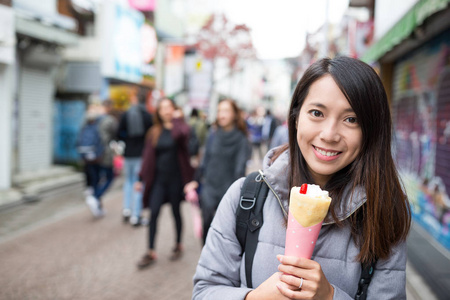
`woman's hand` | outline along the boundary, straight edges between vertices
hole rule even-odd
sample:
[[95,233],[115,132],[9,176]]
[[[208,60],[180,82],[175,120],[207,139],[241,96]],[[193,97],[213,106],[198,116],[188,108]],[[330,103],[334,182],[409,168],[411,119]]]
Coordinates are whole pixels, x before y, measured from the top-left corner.
[[280,285],[286,285],[280,281],[281,272],[276,272],[259,286],[255,289],[248,293],[244,300],[265,300],[290,299],[281,294],[279,288],[276,287]]
[[194,190],[198,188],[198,186],[199,186],[197,181],[192,181],[188,183],[184,186],[184,193],[186,194],[190,192],[192,190]]
[[142,182],[138,181],[134,183],[134,190],[138,192],[142,192],[143,188],[143,186]]
[[[281,264],[278,267],[279,271],[283,273],[279,279],[286,284],[278,286],[279,292],[290,299],[309,299],[332,300],[334,293],[334,289],[326,278],[321,268],[320,264],[312,260],[290,256],[277,255],[277,257]],[[301,284],[301,289],[298,288]]]

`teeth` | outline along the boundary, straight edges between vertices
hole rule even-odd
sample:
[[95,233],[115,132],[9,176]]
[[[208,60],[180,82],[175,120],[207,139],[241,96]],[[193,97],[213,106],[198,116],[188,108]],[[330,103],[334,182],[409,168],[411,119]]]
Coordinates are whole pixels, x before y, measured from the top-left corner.
[[314,148],[321,154],[325,156],[335,156],[339,153],[337,152],[328,152],[320,149],[316,147]]

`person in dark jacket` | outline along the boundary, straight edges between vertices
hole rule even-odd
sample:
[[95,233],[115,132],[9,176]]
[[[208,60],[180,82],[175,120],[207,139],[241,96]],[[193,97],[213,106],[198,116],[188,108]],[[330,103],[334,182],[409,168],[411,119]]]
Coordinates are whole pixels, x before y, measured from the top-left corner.
[[203,242],[205,242],[207,233],[220,201],[227,190],[232,183],[239,178],[245,175],[246,167],[246,162],[249,158],[250,146],[248,141],[245,121],[242,119],[240,110],[234,101],[230,99],[225,99],[220,102],[218,106],[217,119],[214,126],[210,131],[207,139],[205,151],[201,166],[196,175],[197,180],[190,183],[185,187],[185,192],[198,187],[201,182],[200,200],[200,204],[202,212],[203,226]]
[[111,141],[115,138],[117,130],[118,123],[116,119],[112,114],[113,106],[113,102],[109,99],[107,99],[102,102],[102,114],[99,121],[98,130],[104,149],[103,154],[99,162],[98,177],[98,184],[94,191],[94,196],[99,203],[99,215],[104,215],[103,207],[101,198],[112,184],[114,178],[113,163],[114,153],[110,146]]
[[146,132],[153,124],[151,115],[147,112],[145,107],[141,104],[138,98],[137,91],[134,90],[130,98],[131,106],[122,116],[119,123],[117,138],[125,143],[124,162],[124,172],[125,180],[123,188],[124,195],[123,198],[123,211],[122,213],[124,222],[129,222],[134,226],[139,226],[141,221],[142,201],[141,193],[137,192],[133,188],[134,183],[138,181],[138,175],[141,165],[141,158],[144,145]]
[[148,132],[143,156],[143,160],[139,176],[141,180],[135,186],[136,190],[141,190],[144,186],[143,203],[144,207],[149,207],[151,212],[149,227],[149,241],[148,250],[138,263],[138,268],[143,268],[148,266],[156,260],[155,242],[155,238],[157,230],[157,221],[161,207],[166,201],[171,204],[176,227],[176,242],[172,252],[171,260],[177,260],[181,255],[183,250],[181,240],[182,236],[182,220],[180,210],[180,203],[184,197],[183,192],[183,186],[193,178],[194,171],[190,164],[190,159],[188,149],[188,143],[190,128],[184,121],[182,112],[176,106],[172,100],[167,98],[164,98],[158,102],[156,114],[155,123]]

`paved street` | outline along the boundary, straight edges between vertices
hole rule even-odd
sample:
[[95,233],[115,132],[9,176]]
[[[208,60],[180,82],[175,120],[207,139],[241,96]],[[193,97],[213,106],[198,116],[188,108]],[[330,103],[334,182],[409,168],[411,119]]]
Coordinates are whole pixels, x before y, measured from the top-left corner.
[[[69,206],[58,215],[53,215],[49,221],[37,220],[35,224],[27,224],[28,230],[11,229],[9,233],[2,232],[0,244],[0,299],[177,299],[190,299],[192,290],[192,278],[200,252],[200,241],[194,238],[191,224],[189,204],[184,203],[182,207],[185,224],[184,238],[185,254],[180,261],[174,262],[169,261],[169,255],[174,243],[174,230],[169,206],[165,206],[162,211],[157,242],[158,262],[148,269],[140,271],[136,269],[136,263],[146,250],[147,228],[136,228],[123,224],[120,218],[121,204],[121,192],[116,189],[105,197],[107,215],[104,219],[94,220],[81,199],[57,199],[57,201],[67,201]],[[16,211],[26,211],[20,216],[16,215],[17,219],[26,218],[27,211],[35,213],[42,210],[38,206],[52,206],[42,201]],[[9,212],[0,212],[0,228],[7,226],[13,228],[5,216]]]
[[[164,206],[160,218],[157,240],[158,262],[146,270],[138,271],[135,263],[145,252],[147,240],[147,227],[134,228],[121,222],[121,183],[119,179],[105,198],[106,217],[95,221],[85,205],[81,195],[68,194],[61,198],[47,199],[37,202],[0,210],[0,299],[155,299],[159,300],[172,299],[191,299],[192,279],[201,250],[200,241],[193,236],[190,204],[183,202],[182,209],[185,224],[184,237],[185,252],[180,261],[172,262],[168,259],[175,240],[174,226],[169,206]],[[408,264],[407,280],[407,295],[410,300],[435,299],[422,277]]]

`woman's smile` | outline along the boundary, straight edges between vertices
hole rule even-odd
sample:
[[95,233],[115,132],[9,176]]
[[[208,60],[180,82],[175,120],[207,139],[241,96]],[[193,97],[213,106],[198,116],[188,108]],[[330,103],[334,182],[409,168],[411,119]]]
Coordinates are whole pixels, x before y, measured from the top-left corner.
[[316,146],[312,145],[314,152],[319,159],[327,161],[331,161],[337,159],[342,152],[334,150],[320,148]]

